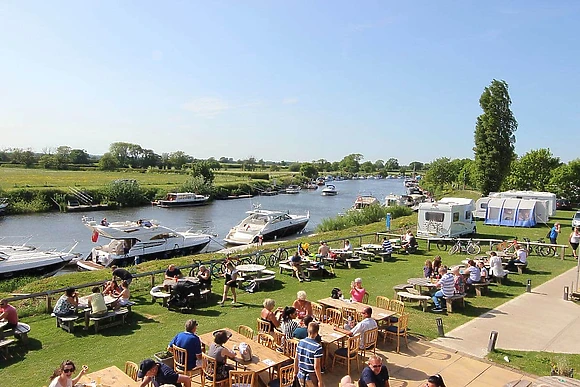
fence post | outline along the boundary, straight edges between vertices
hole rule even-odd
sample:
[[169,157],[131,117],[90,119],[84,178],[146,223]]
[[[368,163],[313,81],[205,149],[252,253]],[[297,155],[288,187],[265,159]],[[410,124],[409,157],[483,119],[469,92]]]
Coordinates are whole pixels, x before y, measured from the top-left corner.
[[50,313],[52,312],[52,308],[51,301],[52,299],[50,294],[47,294],[46,297],[47,312]]
[[152,289],[155,285],[155,274],[151,274],[151,287]]

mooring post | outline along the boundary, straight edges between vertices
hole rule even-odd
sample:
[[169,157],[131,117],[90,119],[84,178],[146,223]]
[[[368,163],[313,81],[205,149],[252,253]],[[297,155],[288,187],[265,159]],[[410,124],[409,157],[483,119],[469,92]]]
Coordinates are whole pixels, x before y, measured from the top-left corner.
[[528,279],[527,282],[526,288],[526,292],[530,293],[531,291],[531,279]]
[[488,352],[492,352],[495,351],[495,347],[498,336],[498,332],[496,331],[491,331],[491,332],[488,345]]
[[437,317],[439,318],[436,318],[436,322],[438,331],[438,335],[439,337],[443,337],[445,336],[444,331],[443,322],[441,317]]

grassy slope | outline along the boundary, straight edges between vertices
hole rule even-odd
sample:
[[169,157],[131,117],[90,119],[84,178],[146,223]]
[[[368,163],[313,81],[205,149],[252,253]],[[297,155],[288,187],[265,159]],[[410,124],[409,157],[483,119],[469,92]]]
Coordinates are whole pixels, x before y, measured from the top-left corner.
[[[222,308],[215,305],[215,298],[206,306],[201,306],[190,316],[168,311],[150,300],[148,278],[135,281],[132,287],[133,297],[139,304],[135,306],[131,324],[127,327],[108,329],[97,335],[81,331],[73,335],[56,328],[53,320],[45,314],[32,315],[22,319],[33,327],[28,352],[19,354],[11,360],[0,362],[0,380],[19,380],[21,386],[38,386],[45,382],[52,369],[63,359],[72,359],[79,364],[87,363],[94,370],[114,364],[122,368],[126,360],[138,361],[163,349],[174,334],[183,329],[184,322],[189,318],[198,319],[201,333],[225,326],[232,327],[242,324],[254,327],[264,298],[271,297],[281,306],[291,304],[297,291],[303,289],[307,291],[309,299],[314,300],[328,296],[334,286],[347,290],[353,277],[362,277],[364,286],[371,294],[371,301],[377,295],[393,296],[392,286],[422,274],[422,266],[425,259],[432,259],[439,251],[426,252],[422,243],[420,255],[397,256],[397,262],[381,263],[366,263],[358,270],[337,269],[337,279],[316,279],[310,283],[301,284],[287,275],[277,275],[277,281],[272,288],[253,294],[242,293],[239,298],[240,306],[233,308],[228,305]],[[530,272],[524,276],[513,276],[507,284],[493,288],[489,297],[468,298],[466,310],[449,316],[442,315],[446,331],[452,329],[524,292],[526,279],[531,278],[536,286],[574,266],[572,259],[562,261],[558,259],[530,257]],[[110,274],[96,272],[51,278],[27,285],[20,291],[29,292],[105,278]],[[415,304],[407,304],[407,309],[411,314],[410,324],[413,334],[431,338],[436,336],[435,314],[422,312]],[[478,224],[478,229],[482,234],[509,237],[514,236],[536,238],[545,236],[545,228],[525,229],[490,227]],[[380,222],[375,224],[334,233],[320,235],[309,240],[312,245],[318,239],[328,239],[381,230],[384,224]],[[169,262],[148,262],[138,268],[140,272],[165,267]],[[460,262],[466,256],[451,256],[442,252],[444,264],[452,265]],[[395,224],[416,222],[416,214],[407,219],[396,219]],[[192,258],[181,258],[173,261],[178,264],[188,263]],[[570,221],[572,212],[562,215],[562,223]],[[220,291],[222,281],[214,284],[215,291]],[[208,255],[200,259],[208,260],[212,257]],[[363,243],[372,241],[369,237]]]

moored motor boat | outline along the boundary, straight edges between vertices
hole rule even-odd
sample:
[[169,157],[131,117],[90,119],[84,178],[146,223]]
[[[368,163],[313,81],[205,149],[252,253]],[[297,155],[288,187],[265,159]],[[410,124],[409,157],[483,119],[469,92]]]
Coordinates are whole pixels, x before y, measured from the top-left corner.
[[257,208],[247,212],[248,216],[242,220],[239,224],[232,228],[224,239],[227,243],[240,245],[256,243],[261,236],[263,241],[272,240],[294,234],[303,230],[309,220],[309,212],[305,215],[293,215],[286,212],[265,210]]
[[359,195],[356,199],[352,207],[353,210],[361,210],[372,205],[380,205],[380,204],[379,200],[375,197],[371,195]]
[[39,250],[32,246],[16,245],[4,245],[0,246],[0,277],[6,278],[19,275],[38,275],[49,276],[54,274],[79,255],[72,252],[76,244],[67,252],[63,252],[51,250],[47,251]]
[[113,265],[122,266],[154,259],[160,259],[197,253],[208,245],[213,235],[191,231],[179,232],[163,226],[152,220],[129,221],[108,223],[104,221],[98,223],[92,218],[83,217],[83,224],[92,231],[92,241],[96,243],[100,236],[111,240],[108,244],[94,247],[85,259],[76,263],[80,268],[86,270],[94,270]]
[[160,199],[153,203],[159,207],[166,208],[204,205],[208,203],[209,196],[201,195],[195,193],[187,192],[182,193],[168,193],[165,199]]
[[288,194],[297,194],[300,192],[301,188],[300,186],[296,185],[290,185],[285,189],[285,193]]
[[325,188],[322,191],[322,195],[325,196],[336,196],[338,193],[335,186],[331,184],[327,184]]

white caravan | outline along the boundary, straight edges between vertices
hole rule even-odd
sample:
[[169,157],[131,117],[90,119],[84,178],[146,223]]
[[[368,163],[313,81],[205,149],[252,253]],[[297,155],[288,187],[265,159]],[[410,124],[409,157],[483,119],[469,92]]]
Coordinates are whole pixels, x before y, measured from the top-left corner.
[[474,208],[474,204],[473,200],[464,198],[442,198],[440,201],[431,203],[420,203],[418,209],[418,218],[417,235],[424,237],[457,237],[476,232],[476,224],[472,216]]

